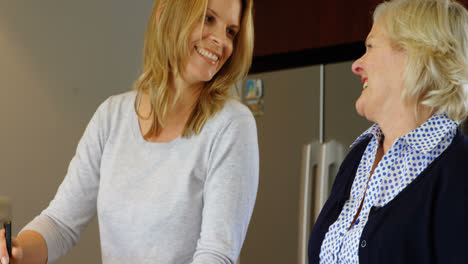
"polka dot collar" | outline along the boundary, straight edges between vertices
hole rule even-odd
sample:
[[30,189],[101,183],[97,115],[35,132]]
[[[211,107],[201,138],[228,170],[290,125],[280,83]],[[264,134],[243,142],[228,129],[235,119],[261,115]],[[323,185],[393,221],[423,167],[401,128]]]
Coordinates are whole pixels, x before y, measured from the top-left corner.
[[[407,134],[399,138],[398,140],[404,140],[415,151],[423,153],[427,153],[433,150],[447,133],[458,126],[458,122],[452,120],[443,114],[434,114],[423,124]],[[350,147],[354,146],[360,142],[370,137],[374,136],[380,142],[383,136],[381,129],[378,124],[374,124],[357,138]]]

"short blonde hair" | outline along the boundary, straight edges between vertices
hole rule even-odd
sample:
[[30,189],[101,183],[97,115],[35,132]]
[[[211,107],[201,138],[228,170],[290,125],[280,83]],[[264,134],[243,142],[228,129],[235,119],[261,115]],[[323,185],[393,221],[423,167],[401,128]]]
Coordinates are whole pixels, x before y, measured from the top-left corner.
[[[135,82],[134,89],[139,92],[148,91],[153,111],[153,122],[151,128],[144,138],[148,138],[157,134],[160,128],[164,126],[165,120],[168,112],[179,96],[180,91],[174,91],[168,88],[169,79],[171,74],[177,75],[182,73],[190,53],[189,39],[192,31],[197,24],[204,21],[209,0],[156,0],[145,36],[143,58],[143,72]],[[252,60],[254,39],[253,18],[253,0],[238,0],[242,3],[240,29],[234,40],[233,47],[233,53],[220,70],[205,86],[202,90],[198,101],[185,126],[182,136],[187,138],[194,133],[199,134],[207,120],[221,110],[226,100],[231,97],[232,86],[247,76]],[[139,116],[143,118],[138,111],[137,100],[135,100],[135,109]]]
[[459,121],[465,118],[468,114],[468,11],[460,4],[451,0],[392,0],[378,5],[374,13],[374,24],[381,16],[384,21],[389,39],[396,48],[402,48],[407,52],[408,60],[404,75],[405,81],[405,89],[402,96],[403,102],[416,101],[416,114],[420,105],[426,106],[438,113],[445,114],[451,119]]

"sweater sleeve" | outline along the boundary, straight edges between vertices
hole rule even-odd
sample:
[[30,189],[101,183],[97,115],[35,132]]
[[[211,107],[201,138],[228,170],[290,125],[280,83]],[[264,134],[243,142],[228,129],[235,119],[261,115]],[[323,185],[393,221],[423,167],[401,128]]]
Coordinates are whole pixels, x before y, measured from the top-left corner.
[[243,115],[233,118],[218,134],[211,149],[203,196],[204,207],[203,208],[201,232],[192,264],[232,264],[236,262],[244,240],[252,213],[257,193],[259,172],[259,158],[256,125],[252,115]]
[[44,238],[46,242],[48,250],[48,263],[52,263],[68,252],[79,240],[81,233],[96,214],[96,201],[98,192],[100,164],[105,141],[104,117],[107,100],[97,110],[87,127],[78,145],[76,152],[69,165],[68,171],[55,196],[46,209],[21,230],[33,230],[39,232]]

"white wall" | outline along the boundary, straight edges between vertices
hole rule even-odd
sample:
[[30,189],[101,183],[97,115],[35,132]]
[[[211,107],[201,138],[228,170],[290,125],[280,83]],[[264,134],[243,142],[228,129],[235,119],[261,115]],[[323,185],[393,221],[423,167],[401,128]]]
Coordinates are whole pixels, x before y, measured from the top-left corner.
[[[78,142],[90,118],[100,103],[111,95],[129,90],[137,76],[141,65],[142,45],[147,21],[151,11],[153,0],[86,0],[74,1],[52,0],[0,0],[0,191],[0,196],[8,196],[12,202],[12,214],[14,235],[23,226],[48,205],[65,174]],[[80,244],[58,263],[100,263],[100,253],[97,222],[95,219],[83,234]]]

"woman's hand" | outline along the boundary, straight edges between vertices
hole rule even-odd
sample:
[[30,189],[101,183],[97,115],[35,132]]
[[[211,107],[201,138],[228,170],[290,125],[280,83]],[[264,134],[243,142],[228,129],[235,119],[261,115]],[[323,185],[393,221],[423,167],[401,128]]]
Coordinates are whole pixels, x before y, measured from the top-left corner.
[[[23,258],[23,252],[22,248],[18,242],[17,238],[12,238],[12,259],[11,264],[19,264]],[[5,235],[5,230],[3,229],[1,230],[0,231],[0,263],[3,264],[8,264],[9,262],[9,256],[7,250]]]

